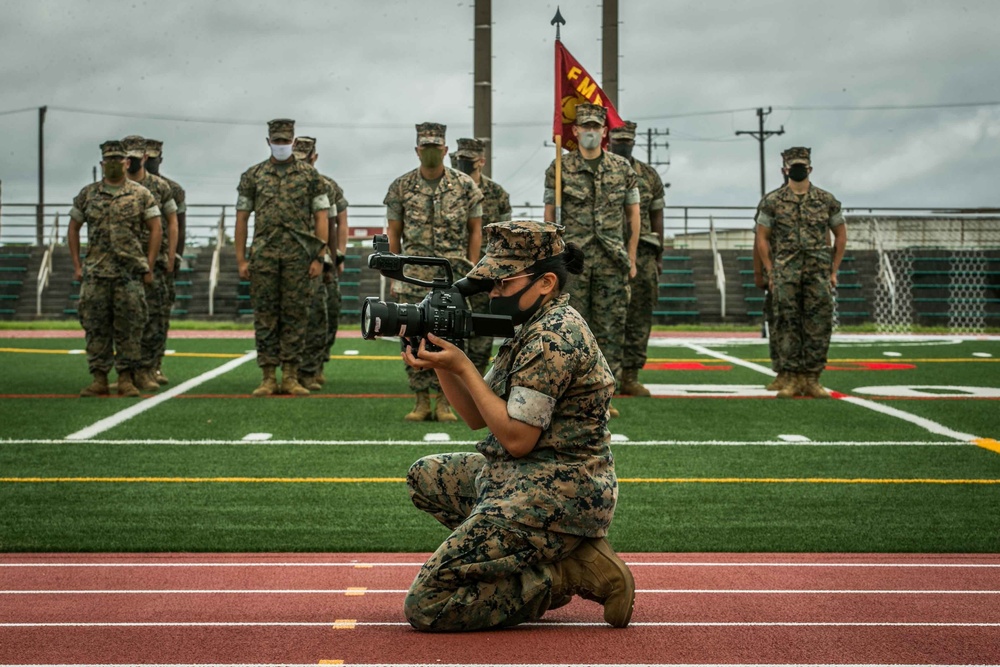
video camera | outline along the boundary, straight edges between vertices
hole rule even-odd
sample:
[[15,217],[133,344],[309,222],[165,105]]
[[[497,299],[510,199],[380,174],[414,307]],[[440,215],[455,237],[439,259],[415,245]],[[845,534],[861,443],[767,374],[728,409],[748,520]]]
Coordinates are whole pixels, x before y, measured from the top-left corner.
[[[362,338],[369,339],[386,336],[399,336],[416,350],[422,338],[430,332],[460,346],[463,340],[474,336],[509,337],[514,336],[514,326],[509,316],[474,313],[467,306],[465,298],[492,289],[492,281],[464,278],[453,284],[453,272],[449,261],[443,258],[396,255],[389,250],[388,235],[382,234],[373,236],[374,251],[368,258],[368,266],[379,271],[384,277],[431,289],[419,304],[407,304],[383,301],[376,297],[367,297],[361,308]],[[443,266],[447,277],[426,281],[404,275],[403,268],[407,266]],[[433,351],[441,349],[427,342],[426,348]]]

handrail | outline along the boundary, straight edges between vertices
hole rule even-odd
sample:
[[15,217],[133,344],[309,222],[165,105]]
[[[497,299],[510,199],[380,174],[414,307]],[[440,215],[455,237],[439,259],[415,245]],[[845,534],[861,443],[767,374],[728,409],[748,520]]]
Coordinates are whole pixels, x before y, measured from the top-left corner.
[[55,216],[52,228],[50,234],[49,243],[44,253],[37,277],[36,288],[36,316],[42,316],[42,297],[49,284],[49,279],[52,273],[53,258],[59,235],[59,213],[57,212]]
[[716,286],[720,294],[720,317],[726,318],[726,285],[724,268],[721,255],[718,249],[717,237],[714,226],[714,220],[710,215],[709,222],[709,230],[711,250],[713,255],[713,270]]
[[216,242],[216,246],[213,253],[209,279],[208,312],[209,316],[214,316],[214,297],[218,281],[221,260],[220,257],[225,239],[224,231],[225,211],[224,208],[217,223]]
[[889,259],[883,245],[881,234],[877,222],[873,217],[872,222],[874,232],[873,236],[875,243],[878,259],[878,281],[884,284],[889,296],[890,306],[890,312],[895,314],[897,307],[896,279]]

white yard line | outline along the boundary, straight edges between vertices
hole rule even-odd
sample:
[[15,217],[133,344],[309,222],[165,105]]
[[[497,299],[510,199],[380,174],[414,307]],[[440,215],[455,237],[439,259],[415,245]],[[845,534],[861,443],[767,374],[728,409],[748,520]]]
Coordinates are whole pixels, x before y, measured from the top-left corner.
[[[979,438],[979,436],[956,431],[936,422],[887,406],[863,399],[849,396],[844,396],[841,400],[889,416],[908,422],[937,435],[951,438],[957,441],[971,443]],[[698,344],[688,343],[687,347],[698,353],[726,361],[769,376],[776,375],[772,370],[758,364],[740,359],[720,352],[716,352]]]
[[180,384],[151,398],[138,402],[123,410],[75,433],[66,436],[66,441],[77,441],[88,440],[123,423],[128,420],[145,412],[174,397],[184,393],[206,382],[230,371],[251,360],[256,359],[256,352],[251,352],[219,367]]

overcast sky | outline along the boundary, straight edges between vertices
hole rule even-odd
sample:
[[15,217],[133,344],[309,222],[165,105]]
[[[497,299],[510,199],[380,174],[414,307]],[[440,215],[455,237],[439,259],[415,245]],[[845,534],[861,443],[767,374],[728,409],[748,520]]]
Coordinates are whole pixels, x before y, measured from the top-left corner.
[[[46,105],[46,201],[67,202],[90,180],[102,141],[135,133],[165,140],[164,172],[186,186],[189,204],[234,204],[239,176],[248,166],[267,158],[266,121],[279,116],[297,119],[297,134],[318,137],[319,169],[339,181],[352,204],[380,204],[392,179],[416,166],[414,124],[425,121],[445,122],[449,145],[472,132],[473,8],[472,1],[141,0],[0,0],[0,170],[4,202],[35,202],[37,197],[37,106]],[[944,207],[1000,207],[1000,105],[880,110],[869,107],[971,104],[1000,101],[1000,1],[791,1],[621,0],[619,112],[645,128],[670,129],[669,148],[657,152],[671,205],[755,205],[760,197],[758,143],[734,132],[757,129],[756,107],[773,107],[766,129],[786,132],[765,142],[769,190],[778,183],[781,149],[795,145],[812,146],[815,184],[833,192],[847,206]],[[555,154],[545,144],[551,135],[555,1],[493,0],[493,173],[516,204],[541,202],[544,171]],[[591,73],[601,80],[601,4],[594,0],[562,0],[562,42]]]

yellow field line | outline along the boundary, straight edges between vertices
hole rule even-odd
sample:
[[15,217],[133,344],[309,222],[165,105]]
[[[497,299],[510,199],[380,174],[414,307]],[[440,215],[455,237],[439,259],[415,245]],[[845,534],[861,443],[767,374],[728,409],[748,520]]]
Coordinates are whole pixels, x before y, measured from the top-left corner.
[[[39,354],[65,355],[72,354],[75,350],[66,350],[27,348],[11,348],[1,347],[0,353]],[[242,357],[243,353],[207,353],[185,352],[171,352],[166,355],[172,357],[203,358],[223,358],[228,359]],[[374,355],[331,355],[330,359],[351,360],[385,360],[396,361],[400,360],[400,356]]]
[[972,441],[978,446],[993,452],[1000,454],[1000,441],[988,438],[983,438]]
[[[370,478],[328,477],[285,478],[275,477],[1,477],[0,483],[224,483],[325,484],[352,483],[404,483],[406,478],[398,477]],[[1000,479],[874,478],[732,478],[622,478],[617,481],[622,483],[653,484],[873,484],[999,485]]]

